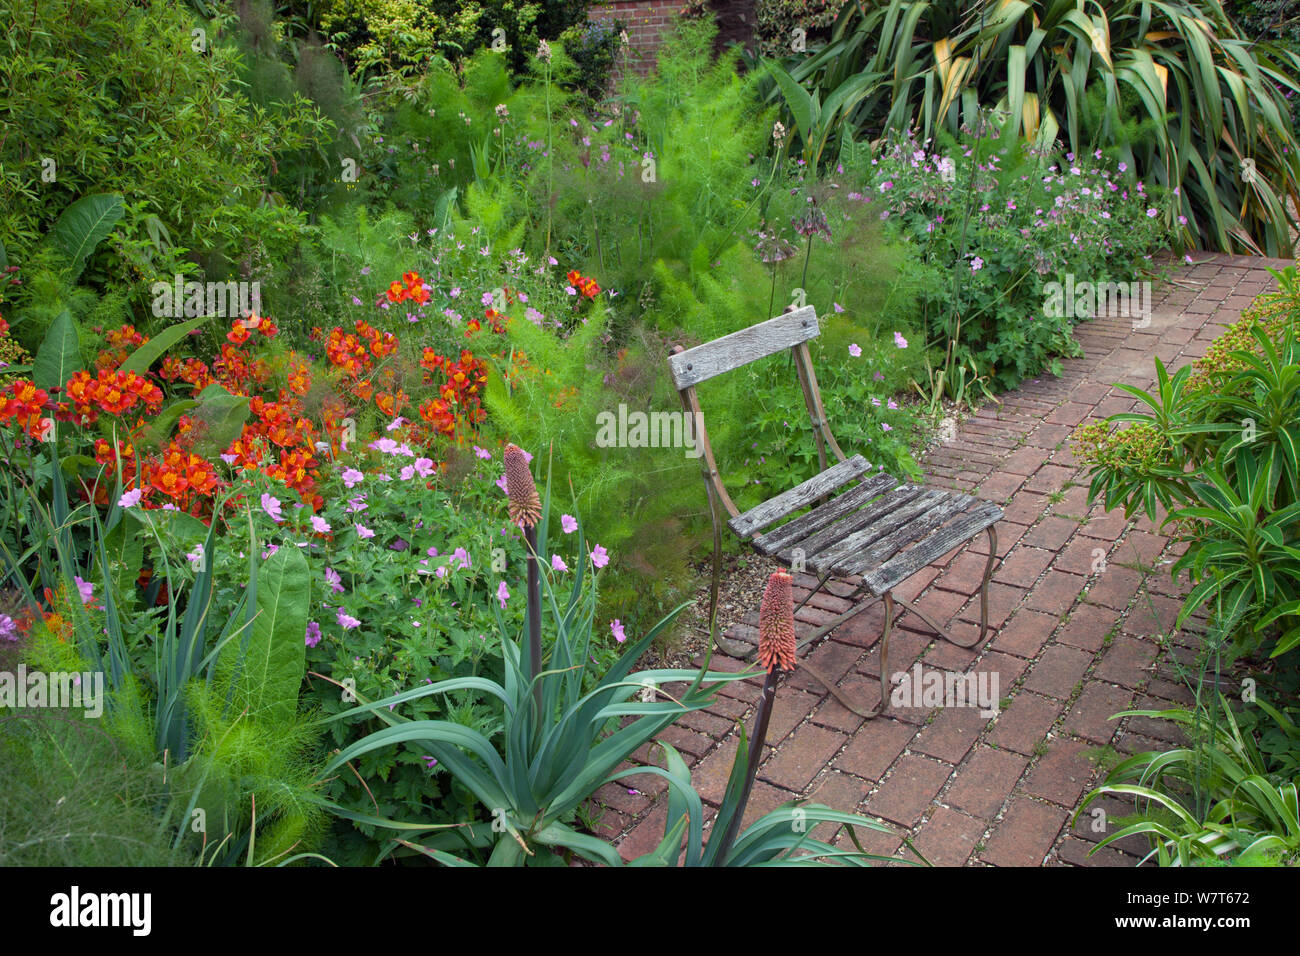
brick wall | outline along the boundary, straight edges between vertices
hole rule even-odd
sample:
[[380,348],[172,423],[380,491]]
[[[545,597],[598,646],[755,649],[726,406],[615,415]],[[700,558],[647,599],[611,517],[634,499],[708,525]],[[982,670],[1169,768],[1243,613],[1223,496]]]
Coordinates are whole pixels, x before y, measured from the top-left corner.
[[632,48],[637,71],[643,74],[651,68],[661,41],[661,35],[678,15],[684,4],[684,0],[608,0],[590,8],[589,15],[590,20],[611,19],[621,20],[625,24]]

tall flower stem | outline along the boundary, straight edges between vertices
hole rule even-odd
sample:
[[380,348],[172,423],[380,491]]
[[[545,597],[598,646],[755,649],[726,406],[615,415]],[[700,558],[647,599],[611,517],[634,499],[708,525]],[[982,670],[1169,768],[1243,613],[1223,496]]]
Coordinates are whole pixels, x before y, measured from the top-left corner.
[[538,719],[539,727],[542,722],[542,686],[537,679],[542,670],[541,609],[540,578],[538,568],[537,541],[536,526],[527,526],[524,533],[527,550],[526,564],[527,572],[526,597],[527,601],[527,625],[529,649],[530,670],[533,681],[534,704]]
[[547,120],[547,191],[546,195],[547,215],[547,224],[545,244],[545,253],[549,257],[551,244],[553,192],[553,152],[551,98],[551,73],[549,49],[547,48],[545,76],[546,110]]
[[749,743],[744,783],[737,803],[714,859],[714,865],[724,865],[740,827],[763,751],[780,670],[792,671],[795,667],[797,651],[792,594],[792,577],[782,570],[770,574],[760,607],[758,661],[767,670],[756,714],[753,735]]
[[806,279],[810,262],[812,239],[812,235],[810,232],[807,237],[807,244],[805,260],[801,278],[800,287],[806,291]]
[[527,577],[527,621],[531,677],[533,681],[534,699],[539,728],[543,719],[541,686],[537,679],[541,672],[542,658],[540,621],[541,609],[540,580],[537,564],[539,560],[536,526],[541,517],[542,508],[528,464],[528,456],[517,446],[512,443],[506,445],[503,454],[510,520],[521,526],[524,532],[527,549],[526,561]]
[[780,672],[774,668],[766,674],[757,710],[753,735],[749,743],[745,783],[733,816],[724,835],[720,850],[715,858],[716,865],[723,865],[739,831],[753,786],[757,767],[762,756]]

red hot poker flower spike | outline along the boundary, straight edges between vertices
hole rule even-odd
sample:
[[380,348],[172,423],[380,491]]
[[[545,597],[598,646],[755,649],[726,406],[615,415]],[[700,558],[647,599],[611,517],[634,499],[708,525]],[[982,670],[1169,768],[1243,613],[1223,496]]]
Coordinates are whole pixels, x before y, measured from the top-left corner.
[[541,515],[541,504],[529,466],[523,450],[513,444],[508,444],[504,450],[504,458],[507,492],[509,500],[508,509],[511,521],[530,527],[536,524]]
[[793,671],[796,666],[796,641],[792,593],[792,577],[784,571],[777,571],[770,575],[761,603],[759,619],[759,643],[758,660],[770,672],[777,667],[786,671]]

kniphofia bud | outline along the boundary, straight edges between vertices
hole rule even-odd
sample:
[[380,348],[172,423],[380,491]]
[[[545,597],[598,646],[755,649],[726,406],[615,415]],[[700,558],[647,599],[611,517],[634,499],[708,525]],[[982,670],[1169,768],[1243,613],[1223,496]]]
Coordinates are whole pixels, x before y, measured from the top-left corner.
[[770,574],[760,606],[758,660],[769,672],[778,667],[787,672],[796,668],[796,641],[791,576],[782,570]]
[[508,444],[504,450],[504,459],[508,500],[508,510],[511,521],[530,528],[537,523],[541,515],[541,504],[525,454],[522,449],[513,444]]

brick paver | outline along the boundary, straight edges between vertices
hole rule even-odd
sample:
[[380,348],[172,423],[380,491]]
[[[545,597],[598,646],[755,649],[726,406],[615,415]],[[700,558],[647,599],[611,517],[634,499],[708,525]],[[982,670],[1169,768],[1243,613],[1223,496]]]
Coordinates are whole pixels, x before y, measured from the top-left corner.
[[[895,834],[858,832],[869,851],[910,859],[904,836],[934,865],[1041,866],[1134,866],[1146,851],[1144,839],[1132,837],[1089,855],[1126,809],[1113,799],[1095,802],[1071,827],[1070,818],[1103,774],[1097,756],[1163,749],[1184,739],[1175,726],[1149,718],[1109,719],[1123,709],[1164,709],[1188,699],[1171,660],[1189,661],[1195,635],[1170,634],[1187,579],[1169,582],[1167,561],[1181,550],[1147,518],[1130,520],[1087,502],[1087,472],[1071,453],[1069,440],[1076,425],[1133,409],[1135,401],[1113,383],[1152,387],[1157,354],[1172,371],[1194,360],[1255,296],[1276,286],[1264,267],[1290,264],[1236,256],[1199,254],[1195,265],[1174,270],[1177,281],[1157,285],[1149,326],[1136,330],[1128,318],[1098,318],[1075,327],[1084,357],[1062,360],[1062,376],[1037,378],[970,415],[952,440],[931,450],[922,464],[931,482],[998,502],[1004,510],[990,595],[990,636],[968,651],[941,641],[913,615],[902,614],[891,637],[889,670],[965,674],[997,683],[994,716],[977,708],[891,707],[883,717],[865,721],[836,702],[816,679],[801,671],[783,679],[747,819],[796,797],[882,819]],[[752,728],[758,681],[727,686],[714,705],[661,735],[691,763],[694,784],[709,807],[721,800],[736,748],[738,719]],[[969,549],[952,552],[896,590],[965,640],[977,636],[980,604],[970,598],[982,577],[987,545],[982,535]],[[881,608],[878,604],[840,627],[805,658],[861,706],[872,707],[879,698]],[[665,792],[647,776],[600,790],[600,835],[617,839],[625,859],[657,844],[663,832]],[[800,612],[797,628],[804,633],[844,609],[853,585],[835,580]],[[733,639],[755,640],[756,609],[742,621],[725,622]],[[848,839],[823,825],[815,834],[844,848]],[[796,575],[796,601],[817,582],[807,575]],[[735,670],[743,665],[715,653],[712,666]]]

